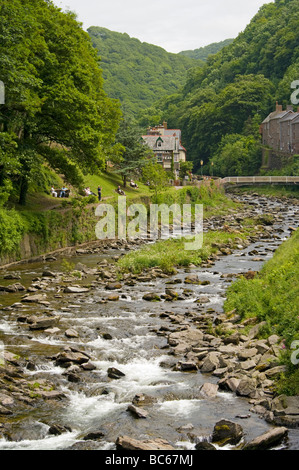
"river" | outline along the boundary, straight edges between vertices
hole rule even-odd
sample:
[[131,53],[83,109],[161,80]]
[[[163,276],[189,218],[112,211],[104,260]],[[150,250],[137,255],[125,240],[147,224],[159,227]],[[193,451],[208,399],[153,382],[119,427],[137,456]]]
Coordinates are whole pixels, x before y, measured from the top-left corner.
[[[5,349],[18,355],[25,365],[23,371],[27,380],[38,383],[50,379],[66,398],[61,404],[48,400],[41,401],[38,406],[20,405],[12,415],[2,417],[0,422],[13,428],[12,438],[0,438],[0,450],[54,450],[95,448],[101,450],[114,450],[117,437],[125,435],[138,439],[163,438],[179,450],[193,450],[195,445],[194,436],[205,439],[210,435],[216,422],[223,418],[238,422],[242,425],[248,441],[267,431],[272,426],[250,411],[251,406],[247,399],[219,390],[215,397],[208,399],[199,398],[198,389],[206,382],[217,383],[217,377],[197,372],[183,372],[172,368],[175,358],[170,353],[166,334],[176,329],[176,323],[168,320],[177,316],[187,323],[192,312],[202,313],[209,311],[216,315],[222,314],[226,288],[238,273],[260,269],[264,262],[272,257],[275,250],[290,234],[290,226],[298,226],[298,206],[274,199],[257,196],[240,196],[256,213],[271,212],[276,216],[275,224],[269,228],[268,236],[217,260],[210,267],[192,268],[187,270],[201,275],[199,279],[209,281],[199,286],[190,285],[191,292],[188,298],[174,302],[145,302],[142,297],[147,292],[165,293],[165,287],[174,286],[179,293],[183,288],[186,270],[182,269],[172,277],[159,278],[127,285],[123,282],[118,301],[104,301],[110,293],[105,288],[105,283],[95,282],[95,275],[87,273],[104,260],[112,259],[126,252],[123,248],[99,251],[68,257],[68,263],[88,267],[84,280],[73,280],[73,284],[84,284],[92,287],[87,293],[66,294],[59,290],[56,278],[47,280],[43,289],[40,284],[36,292],[46,292],[48,301],[43,304],[19,304],[24,292],[0,293],[1,310],[0,337]],[[6,270],[5,274],[12,272],[20,275],[20,281],[26,288],[41,282],[43,271],[62,272],[62,258],[51,261],[21,264]],[[90,354],[93,367],[79,374],[80,380],[71,380],[64,367],[52,358],[67,346]],[[28,330],[28,325],[19,320],[22,315],[38,315],[42,312],[59,316],[59,329],[50,333]],[[152,403],[146,407],[147,419],[137,419],[127,408],[138,393],[152,397]],[[290,429],[287,450],[299,449],[299,429]],[[107,370],[113,367],[125,374],[118,379],[108,378]],[[50,434],[49,429],[53,424],[63,426],[65,432]],[[210,300],[204,305],[193,304],[200,293]],[[92,441],[84,439],[90,433],[102,433],[101,438]],[[80,337],[66,337],[64,333],[69,328],[76,330]],[[1,285],[8,285],[15,281],[3,279],[4,273],[0,273]]]

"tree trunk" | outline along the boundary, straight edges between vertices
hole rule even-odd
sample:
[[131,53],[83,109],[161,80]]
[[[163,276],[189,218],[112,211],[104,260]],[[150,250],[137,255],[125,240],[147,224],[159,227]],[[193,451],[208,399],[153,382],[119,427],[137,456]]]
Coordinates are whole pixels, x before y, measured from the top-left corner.
[[19,200],[19,204],[23,206],[27,205],[26,204],[26,200],[28,188],[28,181],[26,177],[21,177],[20,187]]
[[125,174],[123,177],[123,185],[125,189],[126,187],[127,181],[127,177]]

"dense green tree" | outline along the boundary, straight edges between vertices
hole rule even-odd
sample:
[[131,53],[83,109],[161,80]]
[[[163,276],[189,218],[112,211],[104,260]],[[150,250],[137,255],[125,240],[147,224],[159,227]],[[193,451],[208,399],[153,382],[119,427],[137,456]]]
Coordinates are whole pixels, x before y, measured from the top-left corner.
[[[80,182],[80,174],[104,168],[105,160],[109,155],[119,123],[120,112],[118,103],[108,98],[103,89],[103,80],[96,53],[89,38],[72,13],[64,13],[50,1],[38,0],[2,0],[0,7],[0,78],[5,85],[5,104],[0,107],[0,131],[14,141],[14,158],[18,163],[19,178],[16,178],[20,193],[19,201],[24,205],[28,187],[34,166],[46,161],[56,170],[63,172],[68,177],[73,177],[73,182]],[[7,175],[10,169],[5,162],[1,172]],[[7,151],[2,147],[3,153]]]
[[134,125],[130,119],[122,119],[119,129],[116,136],[116,144],[115,148],[117,148],[119,152],[115,152],[111,157],[111,161],[114,167],[114,171],[122,176],[124,188],[125,187],[129,178],[141,177],[143,167],[149,159],[153,156],[152,152],[146,144],[141,139],[141,131],[136,125]]
[[144,183],[149,185],[149,189],[153,192],[154,198],[154,203],[159,203],[159,194],[166,190],[169,185],[169,173],[166,172],[161,165],[152,159],[146,162],[142,169],[142,174]]
[[213,157],[212,164],[213,162],[213,170],[214,174],[222,177],[229,176],[254,175],[259,169],[261,165],[261,155],[259,143],[251,136],[246,136],[239,134],[227,134],[222,140],[217,152]]
[[199,60],[205,61],[207,60],[209,56],[215,54],[225,47],[233,42],[233,39],[226,39],[226,40],[219,42],[213,43],[203,47],[193,50],[186,50],[179,53],[180,54],[196,59],[201,59]]
[[170,53],[160,47],[139,41],[125,33],[114,32],[102,27],[92,26],[88,31],[101,60],[101,65],[105,82],[104,87],[109,96],[121,101],[123,113],[133,118],[139,113],[154,105],[160,98],[174,93],[182,87],[186,80],[188,69],[202,65],[202,61],[178,54]]
[[[259,116],[260,124],[267,115],[274,110],[276,99],[285,105],[290,103],[291,89],[291,81],[299,79],[299,27],[299,0],[290,0],[267,4],[262,7],[242,33],[229,45],[216,54],[209,56],[204,67],[190,69],[184,88],[176,94],[175,102],[165,99],[159,106],[170,127],[181,127],[183,144],[187,148],[189,157],[194,163],[195,172],[199,170],[201,159],[207,166],[211,158],[223,156],[222,149],[226,151],[231,145],[237,146],[236,142],[226,142],[224,137],[237,134],[247,138],[251,135],[256,142],[257,126],[255,122],[254,129],[244,125]],[[244,157],[244,165],[241,165],[242,171],[247,172],[257,171],[255,157],[250,168],[245,163],[246,157]],[[246,146],[245,142],[241,139],[241,146]]]

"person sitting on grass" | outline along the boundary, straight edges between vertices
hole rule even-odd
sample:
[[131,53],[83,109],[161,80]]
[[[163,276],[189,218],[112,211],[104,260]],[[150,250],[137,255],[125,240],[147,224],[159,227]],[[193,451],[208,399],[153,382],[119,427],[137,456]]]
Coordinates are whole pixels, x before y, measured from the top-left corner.
[[132,180],[131,179],[130,186],[134,188],[138,188],[138,185]]
[[53,186],[52,186],[50,191],[52,196],[53,197],[57,197],[57,193],[54,188]]
[[118,186],[118,188],[116,190],[117,193],[121,195],[125,195],[124,191],[122,190],[120,186]]
[[65,186],[63,186],[60,192],[59,198],[60,196],[60,198],[62,197],[66,197],[66,193],[67,189]]

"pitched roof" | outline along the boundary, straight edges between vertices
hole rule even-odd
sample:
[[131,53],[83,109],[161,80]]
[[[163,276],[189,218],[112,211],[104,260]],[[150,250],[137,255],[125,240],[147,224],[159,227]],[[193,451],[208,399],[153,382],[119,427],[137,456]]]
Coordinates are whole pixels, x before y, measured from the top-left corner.
[[[143,139],[148,145],[152,150],[160,151],[178,151],[181,147],[178,137],[170,136],[161,136],[143,135],[142,137]],[[158,146],[158,142],[162,142],[160,146]]]

